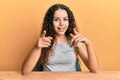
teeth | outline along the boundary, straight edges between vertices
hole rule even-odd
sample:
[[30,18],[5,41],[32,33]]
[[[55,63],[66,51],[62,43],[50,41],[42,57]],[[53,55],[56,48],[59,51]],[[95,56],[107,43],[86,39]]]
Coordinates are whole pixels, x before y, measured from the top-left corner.
[[64,28],[59,28],[58,27],[59,31],[64,31]]

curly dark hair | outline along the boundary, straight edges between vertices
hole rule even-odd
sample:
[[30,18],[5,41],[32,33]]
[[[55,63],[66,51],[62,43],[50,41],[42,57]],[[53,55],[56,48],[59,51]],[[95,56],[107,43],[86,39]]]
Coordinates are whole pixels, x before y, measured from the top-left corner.
[[67,31],[66,30],[65,35],[69,41],[70,38],[71,40],[70,33],[73,33],[73,28],[76,28],[76,24],[74,16],[72,12],[69,8],[70,7],[68,7],[63,4],[55,4],[49,8],[46,13],[44,18],[42,26],[41,34],[40,37],[43,33],[45,29],[46,31],[46,35],[44,36],[51,36],[53,38],[51,42],[51,46],[50,46],[46,48],[42,48],[41,53],[40,59],[39,60],[39,64],[45,65],[47,63],[49,56],[51,50],[52,52],[53,47],[52,49],[55,39],[55,31],[53,25],[53,17],[56,10],[61,9],[65,10],[66,11],[68,15],[69,25]]

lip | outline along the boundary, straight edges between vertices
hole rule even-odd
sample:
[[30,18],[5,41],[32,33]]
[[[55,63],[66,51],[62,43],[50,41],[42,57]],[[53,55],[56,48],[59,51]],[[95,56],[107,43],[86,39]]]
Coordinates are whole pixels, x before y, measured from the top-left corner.
[[62,32],[65,31],[65,28],[58,28],[58,31]]

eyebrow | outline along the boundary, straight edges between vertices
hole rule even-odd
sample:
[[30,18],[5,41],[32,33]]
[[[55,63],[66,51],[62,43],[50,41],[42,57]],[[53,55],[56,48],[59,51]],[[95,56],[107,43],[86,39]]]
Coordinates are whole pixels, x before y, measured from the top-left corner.
[[[66,17],[62,17],[64,18],[68,18],[68,16],[64,16]],[[58,17],[52,17],[55,18],[60,18]]]

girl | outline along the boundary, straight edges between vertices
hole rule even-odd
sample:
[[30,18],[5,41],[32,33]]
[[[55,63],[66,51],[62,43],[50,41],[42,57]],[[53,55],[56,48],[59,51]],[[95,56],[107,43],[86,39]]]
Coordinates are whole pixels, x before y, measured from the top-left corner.
[[98,70],[98,62],[95,51],[94,50],[91,41],[85,37],[85,36],[78,32],[73,14],[71,10],[66,6],[62,4],[56,4],[52,6],[51,6],[46,13],[46,15],[45,15],[42,27],[41,34],[36,44],[30,53],[25,60],[22,67],[22,72],[24,75],[30,73],[33,69],[37,63],[42,65],[43,67],[43,71],[76,71],[76,55],[78,54],[83,61],[84,63],[91,72],[97,72]]

